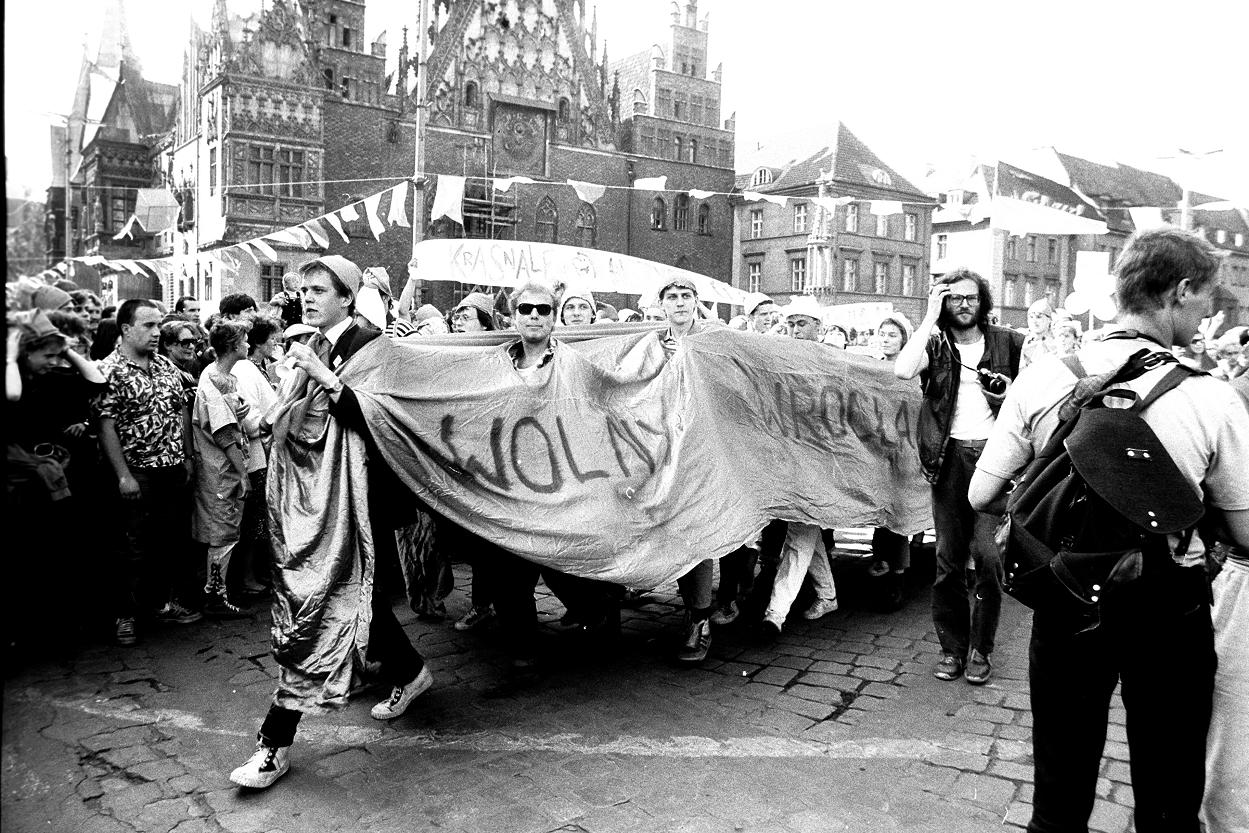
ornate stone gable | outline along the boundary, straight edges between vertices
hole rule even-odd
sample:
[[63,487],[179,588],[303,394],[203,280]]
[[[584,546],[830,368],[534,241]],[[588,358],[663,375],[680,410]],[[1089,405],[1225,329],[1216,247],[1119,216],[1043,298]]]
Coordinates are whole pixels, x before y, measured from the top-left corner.
[[319,91],[310,89],[305,90],[256,84],[232,83],[225,88],[226,131],[319,143],[323,132],[323,96]]
[[428,60],[427,87],[431,124],[486,131],[489,102],[496,97],[528,100],[552,109],[553,141],[613,150],[614,125],[605,95],[605,70],[594,63],[586,47],[587,37],[575,10],[585,11],[580,0],[446,0],[437,4],[436,20],[431,28],[434,49]]
[[321,83],[302,14],[295,6],[295,0],[270,0],[258,14],[242,17],[229,13],[227,0],[217,0],[213,14],[211,47],[200,55],[202,77],[208,78],[220,74],[241,75],[310,86]]

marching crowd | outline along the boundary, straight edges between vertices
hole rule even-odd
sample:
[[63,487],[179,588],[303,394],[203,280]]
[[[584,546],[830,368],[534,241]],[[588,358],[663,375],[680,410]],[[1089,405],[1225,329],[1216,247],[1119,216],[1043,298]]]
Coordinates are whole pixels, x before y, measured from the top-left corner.
[[[1139,830],[1195,830],[1204,786],[1208,829],[1233,830],[1248,817],[1245,708],[1249,695],[1243,645],[1228,634],[1246,627],[1249,524],[1249,328],[1222,328],[1222,315],[1208,316],[1219,263],[1207,243],[1181,231],[1163,230],[1134,237],[1117,265],[1121,319],[1101,332],[1083,332],[1078,320],[1043,298],[1030,306],[1024,332],[998,325],[987,280],[965,269],[935,278],[924,317],[916,325],[894,313],[863,332],[833,323],[811,296],[781,306],[760,293],[727,326],[765,337],[791,337],[870,356],[903,379],[920,379],[919,456],[931,488],[936,547],[933,619],[942,654],[933,676],[980,685],[990,680],[1005,570],[994,536],[1006,493],[1045,444],[1061,405],[1082,375],[1063,366],[1111,372],[1137,350],[1157,351],[1199,371],[1145,414],[1188,480],[1223,521],[1176,546],[1165,570],[1148,569],[1140,598],[1104,608],[1102,624],[1090,636],[1037,613],[1030,652],[1037,777],[1033,832],[1087,829],[1113,686],[1123,680]],[[354,394],[334,372],[369,340],[512,329],[508,353],[521,376],[541,374],[560,345],[560,328],[614,321],[655,322],[666,351],[716,322],[693,282],[674,278],[642,310],[617,310],[580,287],[520,286],[505,299],[473,291],[447,311],[413,304],[413,282],[394,300],[384,279],[330,254],[284,278],[284,291],[267,302],[230,294],[205,321],[197,298],[179,297],[171,311],[153,299],[130,299],[113,308],[66,280],[50,285],[26,279],[7,284],[7,446],[9,517],[19,519],[10,596],[59,595],[69,610],[49,628],[108,627],[119,645],[133,645],[153,623],[189,625],[207,616],[234,617],[277,591],[265,491],[273,439],[268,419],[284,380],[298,372],[329,395],[331,415],[350,430],[369,433]],[[405,562],[421,578],[411,600],[423,620],[445,620],[452,558],[473,567],[469,608],[452,626],[471,631],[494,619],[517,674],[532,673],[535,661],[535,587],[539,575],[567,608],[560,626],[589,640],[613,635],[621,606],[649,588],[627,588],[543,569],[444,520],[397,506],[376,535],[379,577],[396,576]],[[799,615],[816,620],[839,606],[828,551],[834,531],[776,520],[717,563],[706,559],[677,581],[687,614],[676,657],[687,664],[705,660],[717,628],[749,616],[769,635],[780,634],[808,575],[815,598]],[[376,581],[369,652],[392,691],[372,712],[377,719],[397,718],[434,679],[396,621],[387,594],[395,581]],[[302,708],[285,672],[251,758],[230,776],[241,785],[266,788],[284,774]],[[897,608],[915,540],[883,527],[873,532],[871,573],[881,606]],[[362,286],[377,289],[386,319],[370,324],[356,307]],[[12,643],[33,633],[16,603],[6,624]],[[1147,632],[1147,651],[1129,637]],[[1184,591],[1181,605],[1158,602]]]

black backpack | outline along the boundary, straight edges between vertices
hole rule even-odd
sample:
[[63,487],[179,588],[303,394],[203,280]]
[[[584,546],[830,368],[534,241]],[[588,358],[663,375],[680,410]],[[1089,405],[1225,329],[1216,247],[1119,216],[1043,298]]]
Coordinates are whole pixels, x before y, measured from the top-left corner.
[[[1059,412],[1060,423],[1008,498],[1005,518],[997,536],[1005,569],[1004,590],[1028,607],[1066,617],[1077,631],[1090,630],[1100,623],[1100,605],[1108,595],[1148,570],[1166,566],[1173,554],[1166,536],[1182,532],[1180,550],[1186,549],[1193,529],[1204,513],[1203,503],[1140,413],[1196,371],[1178,362],[1170,352],[1151,352],[1142,348],[1115,372],[1087,377],[1077,359],[1064,360],[1080,381]],[[1174,365],[1142,400],[1131,389],[1114,387],[1168,363]]]

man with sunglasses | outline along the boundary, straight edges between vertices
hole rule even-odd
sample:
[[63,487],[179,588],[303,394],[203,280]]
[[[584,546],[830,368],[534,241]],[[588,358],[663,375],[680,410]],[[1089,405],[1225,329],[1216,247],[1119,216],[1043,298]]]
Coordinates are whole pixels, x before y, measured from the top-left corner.
[[[904,380],[920,376],[923,396],[918,429],[919,460],[932,489],[934,523],[936,531],[936,574],[933,590],[933,619],[943,656],[934,670],[935,678],[949,682],[965,675],[971,685],[986,684],[992,673],[991,659],[1001,608],[1002,565],[994,539],[995,518],[974,511],[968,501],[969,484],[1011,380],[1018,374],[1024,338],[1019,332],[989,323],[992,299],[987,281],[972,270],[958,269],[939,277],[931,288],[926,315],[895,361],[895,374]],[[969,554],[975,570],[974,585],[970,590],[966,573]]]

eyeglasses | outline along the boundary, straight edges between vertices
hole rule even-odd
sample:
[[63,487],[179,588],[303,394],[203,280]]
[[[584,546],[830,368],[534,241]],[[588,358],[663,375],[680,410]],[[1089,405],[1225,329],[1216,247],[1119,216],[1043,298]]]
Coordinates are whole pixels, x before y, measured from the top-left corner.
[[966,295],[950,294],[946,296],[946,300],[956,307],[965,304],[969,306],[974,306],[979,304],[979,295]]
[[553,307],[549,304],[543,303],[539,304],[525,303],[519,303],[516,309],[518,314],[523,315],[530,315],[536,311],[538,315],[544,317],[550,315],[553,311]]
[[197,339],[190,338],[188,339],[180,339],[175,341],[176,344],[181,347],[188,348],[193,347],[199,343]]

